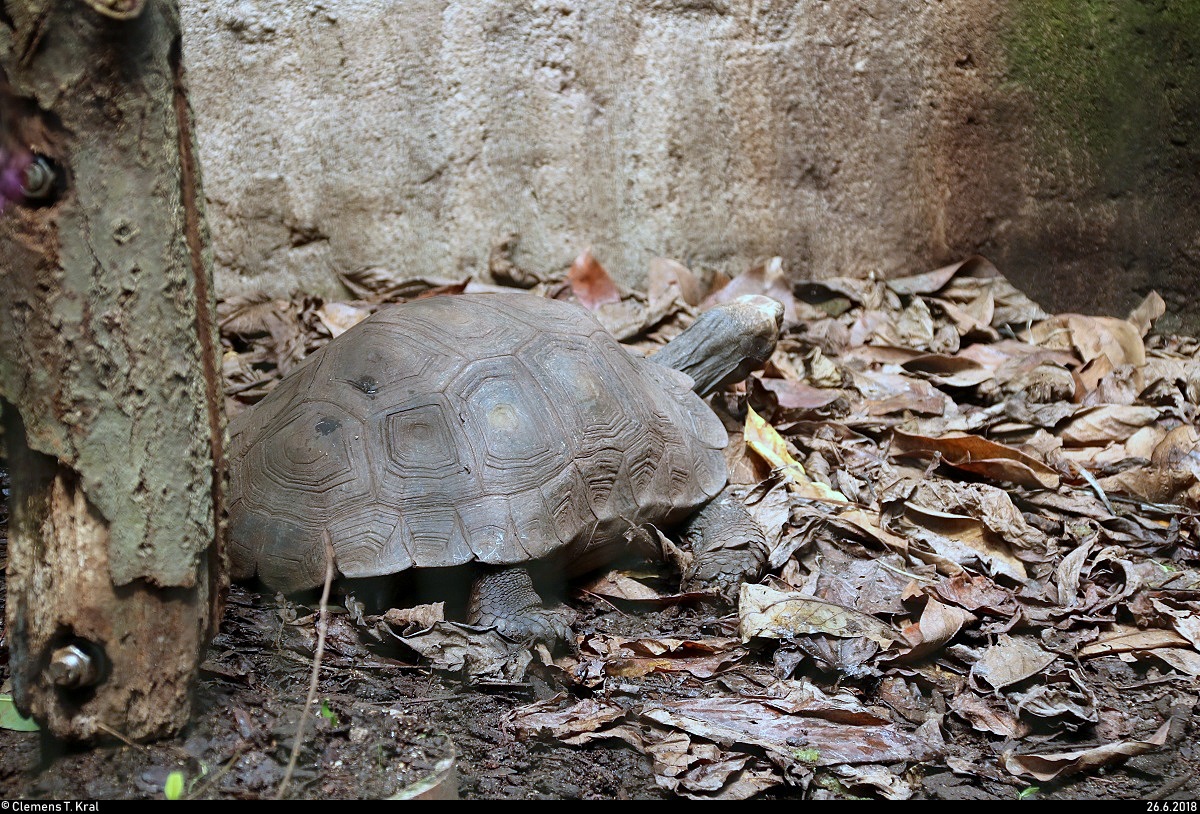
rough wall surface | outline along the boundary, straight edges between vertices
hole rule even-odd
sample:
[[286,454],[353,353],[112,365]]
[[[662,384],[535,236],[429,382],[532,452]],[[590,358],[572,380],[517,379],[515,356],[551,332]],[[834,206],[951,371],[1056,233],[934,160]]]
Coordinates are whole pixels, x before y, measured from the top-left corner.
[[[1200,26],[1163,15],[1191,0],[1153,3],[889,0],[554,0],[412,0],[406,3],[184,0],[185,56],[191,76],[220,291],[339,291],[335,271],[380,264],[416,275],[485,275],[492,244],[515,232],[514,262],[535,274],[558,274],[586,245],[626,283],[639,284],[653,256],[672,256],[703,272],[738,273],[756,259],[781,254],[794,277],[913,273],[981,249],[1050,306],[1119,311],[1162,278],[1182,284],[1196,264],[1197,246],[1144,231],[1180,231],[1143,205],[1147,198],[1195,223],[1197,194],[1196,149],[1188,136],[1166,135],[1194,92],[1179,82],[1197,78],[1188,44]],[[1063,135],[1080,121],[1078,104],[1092,105],[1092,128],[1122,117],[1124,98],[1106,102],[1097,70],[1123,89],[1139,83],[1157,97],[1135,111],[1159,114],[1116,138]],[[1134,168],[1114,191],[1111,167],[1146,153],[1165,149],[1153,178]],[[1174,53],[1157,53],[1155,37],[1173,39]],[[1125,38],[1118,47],[1104,44],[1115,30]]]

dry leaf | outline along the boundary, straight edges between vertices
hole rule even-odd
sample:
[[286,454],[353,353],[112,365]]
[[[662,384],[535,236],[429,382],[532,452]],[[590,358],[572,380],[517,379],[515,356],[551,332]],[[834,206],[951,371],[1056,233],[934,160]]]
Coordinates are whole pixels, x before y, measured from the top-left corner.
[[945,463],[956,468],[992,479],[1010,482],[1033,488],[1057,489],[1060,477],[1057,472],[1042,462],[1013,448],[971,435],[946,435],[936,439],[895,430],[893,434],[893,448],[902,453],[915,451],[939,453]]
[[1169,728],[1169,722],[1163,724],[1147,741],[1126,741],[1080,750],[1039,755],[1018,755],[1008,752],[1003,756],[1003,766],[1013,775],[1030,776],[1042,782],[1054,780],[1085,771],[1093,770],[1120,760],[1154,751],[1165,744]]
[[765,586],[745,583],[741,586],[738,609],[740,628],[743,643],[755,638],[791,639],[802,635],[825,634],[841,637],[869,639],[885,649],[901,638],[891,628],[874,617],[839,605],[794,592],[779,591]]
[[970,672],[972,679],[984,682],[997,691],[1026,679],[1045,670],[1057,659],[1056,655],[1045,650],[1031,637],[1025,636],[1013,637],[1001,634],[996,644],[988,648],[973,665]]
[[621,294],[616,284],[603,267],[594,257],[589,249],[584,250],[575,260],[568,273],[567,277],[572,293],[585,308],[592,311],[599,309],[602,305],[621,302]]
[[1121,653],[1168,648],[1188,647],[1191,642],[1173,630],[1161,629],[1153,629],[1143,630],[1121,626],[1116,626],[1113,631],[1092,643],[1081,647],[1078,652],[1079,658],[1084,658]]
[[735,639],[717,638],[697,640],[685,640],[670,638],[623,638],[599,634],[584,637],[580,644],[580,652],[583,659],[594,657],[598,659],[605,675],[623,677],[638,677],[654,672],[685,672],[700,678],[709,678],[729,669],[745,657],[747,652]]

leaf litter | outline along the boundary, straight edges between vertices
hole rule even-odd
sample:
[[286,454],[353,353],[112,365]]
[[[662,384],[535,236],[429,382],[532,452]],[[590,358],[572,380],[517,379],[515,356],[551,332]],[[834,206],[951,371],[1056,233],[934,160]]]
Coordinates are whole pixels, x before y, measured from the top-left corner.
[[[785,333],[765,369],[711,401],[730,429],[729,472],[771,541],[769,572],[760,584],[745,585],[733,610],[676,589],[691,555],[664,535],[638,542],[644,556],[574,587],[565,599],[577,613],[575,646],[568,654],[531,650],[488,629],[459,624],[441,604],[364,610],[350,596],[331,621],[322,669],[326,682],[361,683],[365,670],[406,688],[415,672],[451,678],[449,695],[497,717],[505,750],[538,750],[508,761],[529,773],[556,748],[587,751],[612,788],[634,783],[626,760],[613,772],[612,745],[644,755],[648,775],[663,793],[703,799],[876,797],[882,799],[1181,795],[1196,798],[1194,727],[1200,669],[1200,581],[1197,515],[1200,505],[1200,339],[1154,333],[1163,302],[1153,293],[1125,319],[1046,313],[981,257],[899,279],[797,281],[774,258],[731,280],[703,280],[680,262],[660,257],[650,265],[647,293],[625,289],[585,250],[561,280],[546,280],[516,268],[498,243],[492,261],[493,279],[584,305],[633,352],[648,354],[679,333],[707,307],[747,293],[772,295],[785,305]],[[505,288],[468,279],[412,279],[374,266],[340,275],[354,299],[240,297],[219,303],[228,415],[258,401],[306,356],[382,306],[416,297]],[[263,649],[300,662],[314,653],[316,614],[279,599],[295,612]],[[476,756],[477,777],[463,786],[482,796],[521,796],[511,765]],[[208,663],[209,673],[237,683],[254,674],[247,658],[228,646]],[[243,740],[259,727],[235,709],[232,724]],[[550,797],[587,793],[558,777]],[[497,705],[497,692],[537,701]]]
[[[744,585],[734,615],[720,616],[698,598],[653,588],[656,578],[626,568],[602,575],[568,599],[585,614],[572,655],[529,657],[494,633],[438,620],[399,634],[384,618],[375,622],[435,666],[480,681],[520,682],[532,670],[565,688],[556,697],[511,710],[506,727],[517,737],[575,745],[616,738],[647,754],[660,787],[688,797],[741,798],[763,793],[898,798],[924,795],[922,778],[950,772],[1019,789],[1100,770],[1168,745],[1170,720],[1121,704],[1123,688],[1155,687],[1159,702],[1194,713],[1200,660],[1197,512],[1200,507],[1200,340],[1153,333],[1163,302],[1153,293],[1125,319],[1044,312],[981,257],[897,280],[790,281],[777,257],[705,293],[698,276],[673,259],[651,263],[647,295],[623,289],[586,250],[562,281],[533,280],[535,292],[581,303],[635,352],[651,352],[710,307],[748,292],[776,297],[785,306],[785,330],[775,356],[745,384],[712,399],[731,430],[731,481],[744,484],[772,541],[771,572],[761,585]],[[230,412],[256,400],[301,357],[383,304],[419,295],[493,289],[470,281],[410,281],[374,269],[346,280],[359,301],[226,302],[223,312]],[[682,676],[686,698],[643,695],[638,679]],[[674,609],[673,630],[642,630],[638,619],[647,607]],[[689,555],[663,537],[660,560],[685,566]],[[620,634],[599,632],[596,615],[619,618]]]

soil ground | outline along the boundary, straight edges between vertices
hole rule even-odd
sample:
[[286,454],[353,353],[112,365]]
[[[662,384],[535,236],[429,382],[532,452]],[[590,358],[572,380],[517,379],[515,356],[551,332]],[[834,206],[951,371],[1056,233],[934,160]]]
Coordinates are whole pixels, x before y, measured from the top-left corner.
[[[671,795],[657,785],[649,758],[618,740],[578,748],[551,741],[519,741],[505,728],[505,716],[520,706],[563,693],[577,697],[589,691],[563,685],[554,669],[536,669],[520,685],[474,686],[458,676],[440,673],[369,645],[343,612],[332,614],[320,683],[321,710],[310,718],[288,797],[365,799],[417,792],[426,780],[426,795],[470,799],[666,799]],[[233,586],[221,631],[213,642],[197,688],[193,723],[175,739],[137,746],[116,742],[73,752],[32,734],[0,729],[0,798],[81,799],[162,799],[171,772],[182,773],[185,797],[238,799],[274,797],[286,769],[311,672],[314,609]],[[1116,660],[1107,660],[1103,680],[1115,689],[1106,702],[1127,705],[1129,715],[1150,712],[1172,720],[1171,735],[1164,749],[1060,784],[1043,784],[1033,793],[1027,783],[996,770],[987,775],[955,772],[939,761],[910,767],[906,775],[920,798],[962,800],[1035,798],[1196,801],[1200,785],[1196,719],[1191,705],[1178,703],[1197,689],[1145,674]],[[576,595],[577,631],[685,637],[711,633],[723,624],[704,606],[674,606],[662,610],[624,609]],[[688,676],[652,673],[605,686],[604,696],[624,705],[728,692],[719,677],[705,682]],[[946,716],[946,741],[957,751],[996,751],[957,719]],[[780,799],[835,796],[814,787],[804,792],[780,785],[759,796]],[[770,675],[769,656],[738,669]],[[0,683],[8,678],[8,649],[0,637]],[[438,774],[438,764],[452,754],[457,767],[454,775]],[[6,535],[0,535],[0,563],[6,562]]]

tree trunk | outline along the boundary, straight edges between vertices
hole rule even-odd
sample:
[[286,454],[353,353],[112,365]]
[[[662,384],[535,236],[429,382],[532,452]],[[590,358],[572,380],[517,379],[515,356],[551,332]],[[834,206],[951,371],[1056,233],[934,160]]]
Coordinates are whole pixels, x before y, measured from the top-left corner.
[[[190,687],[219,610],[221,590],[222,415],[209,251],[181,61],[178,3],[171,0],[66,0],[0,0],[0,117],[10,168],[31,154],[48,160],[24,171],[26,199],[0,214],[0,382],[11,478],[7,619],[15,700],[54,736],[78,741],[111,735],[140,740],[172,733],[188,720]],[[38,195],[36,169],[53,168],[56,181]]]

